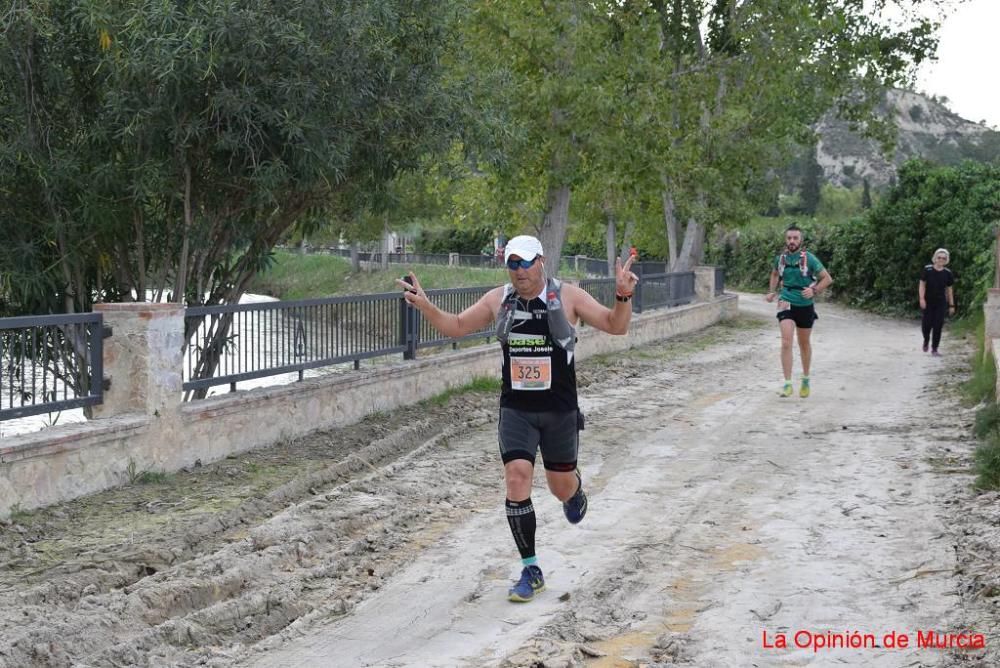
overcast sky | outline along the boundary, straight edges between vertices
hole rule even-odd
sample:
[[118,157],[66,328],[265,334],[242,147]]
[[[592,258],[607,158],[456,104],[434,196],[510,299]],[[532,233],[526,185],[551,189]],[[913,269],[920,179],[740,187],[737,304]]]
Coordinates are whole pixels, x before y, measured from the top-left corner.
[[939,33],[940,40],[937,55],[937,61],[924,64],[919,69],[916,85],[916,90],[949,98],[948,108],[974,123],[985,119],[989,126],[1000,129],[1000,43],[1000,0],[968,0],[943,20]]

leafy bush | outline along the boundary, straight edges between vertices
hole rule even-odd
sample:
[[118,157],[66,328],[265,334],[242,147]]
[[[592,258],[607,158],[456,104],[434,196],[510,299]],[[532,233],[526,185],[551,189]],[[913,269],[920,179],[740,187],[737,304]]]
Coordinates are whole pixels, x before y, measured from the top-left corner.
[[805,241],[805,247],[828,266],[832,258],[833,250],[830,244],[830,229],[834,226],[817,222],[811,219],[785,218],[765,219],[749,228],[731,231],[709,245],[707,257],[709,263],[725,267],[727,286],[738,289],[761,290],[767,287],[774,260],[783,248],[784,230],[793,223],[802,228]]
[[[952,257],[950,267],[956,277],[955,295],[960,316],[978,311],[994,278],[994,227],[1000,220],[1000,165],[968,162],[955,167],[937,167],[921,161],[910,161],[900,171],[897,185],[865,215],[842,223],[798,222],[805,234],[806,247],[821,259],[835,279],[834,295],[848,303],[883,312],[912,313],[917,309],[917,286],[921,270],[937,248],[948,248]],[[750,229],[728,232],[709,246],[708,260],[726,267],[728,284],[738,287],[765,287],[772,259],[781,250],[783,230],[790,220],[759,223]]]
[[993,228],[1000,215],[1000,166],[969,162],[956,167],[935,167],[925,162],[913,161],[901,168],[897,186],[884,197],[859,224],[849,224],[832,228],[833,260],[831,270],[837,282],[839,296],[854,304],[881,311],[910,312],[917,307],[917,284],[922,267],[929,263],[934,250],[943,246],[951,252],[951,268],[957,280],[955,291],[959,314],[967,314],[980,307],[993,277]]

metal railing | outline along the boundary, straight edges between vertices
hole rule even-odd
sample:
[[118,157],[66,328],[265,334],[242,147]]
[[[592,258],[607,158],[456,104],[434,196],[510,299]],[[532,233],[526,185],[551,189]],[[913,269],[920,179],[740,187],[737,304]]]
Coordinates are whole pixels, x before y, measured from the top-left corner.
[[615,298],[616,282],[616,278],[588,278],[579,280],[578,285],[593,296],[600,303],[608,307],[613,307]]
[[[492,321],[484,329],[461,338],[444,337],[425,320],[416,309],[409,308],[405,314],[410,320],[410,330],[413,334],[411,352],[404,354],[404,358],[411,359],[415,357],[416,349],[449,344],[455,347],[459,341],[483,338],[488,338],[494,334],[495,326]],[[458,313],[471,306],[489,291],[492,287],[474,287],[472,288],[460,288],[427,290],[426,294],[433,303],[443,310],[454,313]]]
[[[461,340],[488,339],[495,332],[493,322],[482,330],[458,339],[442,336],[414,309],[407,306],[400,293],[389,293],[297,301],[187,308],[186,331],[189,344],[186,350],[183,387],[190,399],[212,386],[229,384],[234,391],[237,382],[275,375],[297,372],[300,381],[306,369],[353,362],[356,368],[363,359],[402,353],[404,359],[414,359],[418,349],[444,345],[456,346]],[[636,292],[633,309],[637,312],[688,303],[694,300],[694,272],[645,276]],[[481,287],[426,290],[427,297],[445,311],[456,313],[468,308],[490,290],[491,286]],[[580,280],[579,285],[604,305],[613,306],[616,280],[610,278]]]
[[103,399],[103,316],[99,313],[85,313],[5,318],[0,318],[0,420],[4,420],[55,412],[78,407],[100,404]]
[[659,308],[672,307],[691,303],[695,298],[695,272],[675,272],[674,273],[644,274],[636,286],[634,298],[635,302],[634,309],[637,313]]
[[214,385],[229,384],[233,390],[236,382],[297,371],[301,380],[306,369],[348,362],[358,363],[362,359],[405,352],[405,333],[401,311],[405,307],[398,292],[282,302],[194,307],[185,310],[186,347],[182,389],[195,392]]
[[591,277],[601,277],[610,276],[607,260],[603,259],[592,258],[584,256],[568,256],[563,258],[562,266],[576,271]]
[[[296,372],[300,381],[306,370],[350,362],[358,369],[361,360],[403,353],[403,359],[414,359],[419,349],[493,337],[494,324],[460,339],[443,337],[396,292],[388,293],[293,301],[193,307],[186,308],[183,386],[187,399],[203,396],[210,387],[227,384],[235,391],[237,382]],[[102,403],[103,397],[103,316],[98,313],[0,319],[0,421]],[[695,272],[644,274],[635,291],[632,307],[636,313],[690,303],[695,299]],[[493,287],[479,287],[427,290],[427,297],[444,310],[456,313],[468,308]],[[614,306],[615,278],[586,278],[577,283],[605,306]],[[716,295],[723,293],[724,270],[716,268]]]

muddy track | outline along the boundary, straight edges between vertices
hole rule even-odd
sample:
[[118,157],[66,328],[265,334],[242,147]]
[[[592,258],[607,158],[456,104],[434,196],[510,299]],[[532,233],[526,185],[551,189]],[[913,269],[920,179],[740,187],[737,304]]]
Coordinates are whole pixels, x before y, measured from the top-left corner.
[[[580,366],[581,402],[588,416],[581,461],[593,508],[582,526],[570,527],[541,485],[533,493],[539,514],[539,549],[551,590],[529,606],[510,606],[502,596],[517,564],[502,513],[503,484],[495,446],[496,396],[485,392],[453,397],[442,406],[428,403],[167,477],[23,516],[0,530],[0,666],[481,666],[744,665],[750,655],[766,666],[777,657],[760,649],[759,630],[801,627],[986,624],[981,607],[988,575],[970,583],[956,561],[956,517],[977,500],[968,491],[969,413],[950,391],[945,418],[928,419],[920,404],[961,374],[960,364],[928,367],[928,359],[910,356],[909,325],[827,308],[817,342],[818,391],[809,401],[774,397],[776,334],[763,309],[752,304],[749,318],[619,356],[589,360]],[[942,661],[989,661],[985,655],[925,653],[889,655],[856,652],[813,659],[860,665],[938,665]]]
[[[0,660],[8,665],[145,665],[153,648],[260,639],[312,610],[312,601],[330,595],[312,583],[332,582],[346,608],[355,592],[335,584],[353,577],[358,591],[378,585],[369,555],[392,551],[407,541],[429,505],[446,514],[456,493],[445,486],[426,491],[410,511],[398,511],[398,498],[416,490],[397,474],[414,466],[408,460],[429,449],[448,447],[448,439],[491,421],[492,396],[457,397],[444,408],[426,407],[369,419],[352,428],[317,433],[303,439],[171,477],[166,482],[130,487],[35,513],[3,528],[0,538],[0,594],[3,637]],[[298,579],[302,585],[289,588],[288,582]]]

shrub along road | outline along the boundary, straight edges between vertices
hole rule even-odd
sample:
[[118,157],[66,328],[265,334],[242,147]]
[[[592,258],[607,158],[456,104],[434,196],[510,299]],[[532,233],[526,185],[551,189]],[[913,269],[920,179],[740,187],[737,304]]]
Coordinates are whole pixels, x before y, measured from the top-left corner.
[[[989,602],[976,583],[993,543],[969,524],[969,509],[983,504],[970,493],[971,411],[959,407],[956,389],[966,352],[950,339],[943,360],[920,354],[918,325],[823,305],[814,340],[813,397],[779,399],[778,330],[760,296],[744,295],[740,320],[699,333],[580,365],[581,402],[589,417],[580,459],[592,505],[583,524],[570,527],[541,483],[533,494],[539,515],[539,554],[549,588],[529,605],[508,604],[504,594],[519,568],[502,510],[503,488],[495,441],[495,394],[454,396],[442,405],[425,404],[159,480],[23,516],[0,533],[0,665],[422,666],[817,665],[996,665],[998,639]],[[957,652],[917,646],[962,632],[982,633],[987,649]],[[908,648],[886,647],[889,633],[909,638]]]

